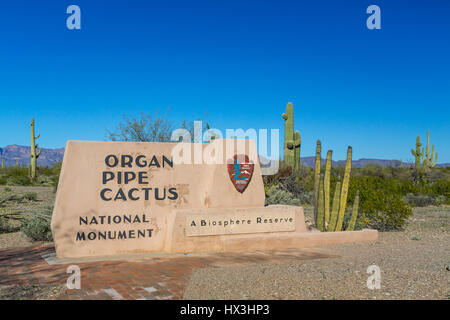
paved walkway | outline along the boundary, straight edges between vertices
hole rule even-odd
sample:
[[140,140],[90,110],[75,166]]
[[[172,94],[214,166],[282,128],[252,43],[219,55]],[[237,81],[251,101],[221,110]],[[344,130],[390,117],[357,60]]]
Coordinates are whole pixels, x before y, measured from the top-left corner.
[[[81,271],[81,289],[67,290],[57,298],[61,299],[114,299],[118,300],[127,299],[183,299],[183,294],[193,270],[197,268],[212,268],[221,266],[240,265],[310,259],[328,258],[330,255],[307,249],[293,249],[289,250],[245,253],[213,253],[193,255],[178,255],[136,260],[119,261],[84,262],[78,264]],[[0,249],[0,286],[37,284],[42,285],[64,285],[70,275],[66,273],[68,265],[50,265],[43,259],[42,255],[54,253],[54,246],[46,246]]]

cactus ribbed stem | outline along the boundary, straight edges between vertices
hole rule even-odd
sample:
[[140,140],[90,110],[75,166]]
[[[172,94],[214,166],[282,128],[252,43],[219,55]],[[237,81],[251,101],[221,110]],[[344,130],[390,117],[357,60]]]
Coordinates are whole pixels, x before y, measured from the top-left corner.
[[325,170],[324,181],[324,202],[325,200],[324,208],[325,222],[325,226],[329,225],[330,211],[330,178],[331,174],[332,156],[332,150],[328,150],[327,155]]
[[348,189],[350,176],[352,157],[352,148],[350,145],[348,148],[347,154],[347,158],[344,176],[342,184],[342,188],[340,197],[340,205],[337,224],[336,225],[336,231],[341,231],[345,212],[348,193]]
[[41,136],[40,135],[36,136],[35,135],[34,118],[32,118],[31,123],[31,153],[30,158],[31,156],[30,167],[30,175],[32,179],[35,179],[36,177],[37,157],[38,158],[42,150],[43,149],[38,150],[38,146],[35,141],[37,139]]
[[294,138],[294,168],[297,169],[300,167],[300,155],[301,141],[301,137],[299,131],[295,131]]
[[356,193],[352,209],[352,213],[350,221],[348,226],[346,229],[346,231],[353,231],[355,227],[357,217],[358,213],[359,205],[359,190],[357,190]]
[[416,150],[411,149],[411,153],[415,158],[415,165],[417,172],[421,172],[422,170],[427,171],[432,168],[436,167],[438,157],[438,153],[435,154],[435,145],[432,146],[431,155],[430,152],[430,143],[429,130],[427,130],[427,139],[426,146],[421,149],[420,148],[422,145],[420,141],[420,137],[417,135],[416,142]]
[[318,206],[317,224],[317,227],[321,232],[325,231],[325,224],[324,217],[325,219],[324,203],[324,178],[321,174],[319,186]]
[[300,134],[297,130],[294,134],[294,112],[292,103],[289,102],[286,107],[286,112],[282,114],[282,117],[285,121],[284,151],[284,161],[287,165],[292,167],[296,169],[299,167],[300,159],[300,155],[301,139]]
[[285,129],[284,150],[284,160],[286,164],[293,167],[294,163],[294,114],[293,107],[292,103],[288,103],[286,107],[286,112],[282,114],[282,118],[285,119]]
[[334,194],[332,209],[330,218],[330,222],[327,230],[332,232],[335,231],[338,215],[339,209],[339,205],[341,189],[341,182],[337,182]]
[[320,140],[317,140],[316,154],[315,161],[315,165],[314,186],[314,220],[317,225],[317,209],[319,193],[319,188],[321,164],[321,144]]
[[418,136],[417,135],[416,142],[416,150],[412,149],[411,150],[412,155],[415,157],[415,164],[416,170],[420,170],[421,166],[421,156],[423,162],[423,153],[422,153],[420,148],[422,145],[420,141],[420,137]]

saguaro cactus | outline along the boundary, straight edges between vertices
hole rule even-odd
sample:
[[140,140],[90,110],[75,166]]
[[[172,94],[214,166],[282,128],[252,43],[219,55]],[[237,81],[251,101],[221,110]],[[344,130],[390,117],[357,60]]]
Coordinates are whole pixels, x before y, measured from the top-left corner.
[[285,127],[284,150],[284,160],[286,164],[292,167],[297,168],[299,167],[300,155],[300,151],[301,141],[300,134],[297,130],[294,134],[294,112],[292,103],[288,102],[286,109],[286,112],[282,114],[282,118],[285,119]]
[[35,136],[34,118],[32,118],[31,123],[31,152],[30,171],[30,175],[32,179],[36,178],[37,159],[41,153],[42,149],[38,149],[38,144],[35,143],[35,140],[39,138],[40,136],[41,135]]
[[411,153],[415,158],[415,165],[417,172],[424,170],[426,171],[436,166],[437,161],[438,157],[438,153],[435,154],[435,147],[433,144],[431,155],[430,153],[429,132],[427,129],[427,137],[426,150],[423,146],[421,150],[420,148],[422,144],[418,135],[416,141],[416,150],[411,149]]
[[423,157],[423,153],[422,153],[420,148],[422,145],[420,141],[420,137],[418,136],[417,136],[416,141],[416,150],[412,149],[411,150],[412,155],[415,157],[415,166],[417,170],[420,170],[421,166],[421,157]]
[[341,231],[346,207],[348,193],[348,189],[350,176],[352,157],[352,148],[350,145],[348,148],[347,154],[347,158],[343,181],[342,184],[342,188],[340,198],[340,205],[337,224],[336,225],[336,231]]
[[318,205],[319,189],[320,174],[321,166],[321,144],[320,140],[317,140],[316,152],[315,163],[314,187],[314,219],[317,225],[317,209]]
[[[430,154],[429,132],[427,129],[427,139],[426,150],[425,159],[423,159],[423,168],[426,170],[435,167],[437,162],[438,154],[437,152],[435,156],[435,147],[433,144],[431,155]],[[422,157],[423,155],[423,149],[422,151]]]

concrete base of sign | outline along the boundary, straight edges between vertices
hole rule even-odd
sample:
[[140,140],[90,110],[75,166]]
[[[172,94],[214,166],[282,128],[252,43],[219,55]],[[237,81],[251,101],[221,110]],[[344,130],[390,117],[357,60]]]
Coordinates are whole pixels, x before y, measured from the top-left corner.
[[[275,250],[281,249],[310,247],[352,242],[376,241],[378,237],[378,231],[366,229],[359,231],[325,232],[308,232],[306,228],[303,207],[275,205],[277,206],[237,208],[214,208],[173,210],[168,218],[167,224],[168,230],[166,237],[164,251],[170,253],[181,253],[219,251],[227,252],[238,251]],[[223,216],[233,217],[233,225],[230,229],[230,224],[224,226]],[[222,233],[219,228],[227,228],[227,234]],[[236,226],[237,217],[241,217],[240,224]],[[216,227],[220,220],[223,224],[218,228]],[[196,228],[205,229],[205,231],[195,231]],[[254,217],[248,221],[247,217]],[[210,225],[215,221],[216,225]]]

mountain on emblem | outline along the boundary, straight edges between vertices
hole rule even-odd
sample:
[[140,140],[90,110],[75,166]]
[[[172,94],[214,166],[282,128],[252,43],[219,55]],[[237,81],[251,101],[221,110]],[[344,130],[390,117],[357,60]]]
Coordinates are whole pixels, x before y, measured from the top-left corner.
[[243,193],[247,187],[250,182],[254,169],[254,163],[249,161],[249,157],[246,155],[241,155],[243,154],[238,155],[236,154],[232,159],[228,159],[227,164],[228,173],[231,181],[235,187],[238,192]]

